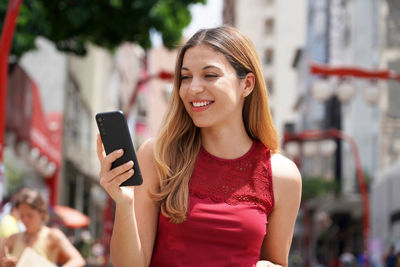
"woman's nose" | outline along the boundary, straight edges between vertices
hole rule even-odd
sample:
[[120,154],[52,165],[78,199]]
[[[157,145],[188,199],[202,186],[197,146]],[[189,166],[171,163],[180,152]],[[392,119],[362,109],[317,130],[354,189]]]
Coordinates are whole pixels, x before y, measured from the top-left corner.
[[189,91],[191,91],[193,93],[198,93],[204,91],[204,87],[200,79],[195,77],[193,77],[189,87]]

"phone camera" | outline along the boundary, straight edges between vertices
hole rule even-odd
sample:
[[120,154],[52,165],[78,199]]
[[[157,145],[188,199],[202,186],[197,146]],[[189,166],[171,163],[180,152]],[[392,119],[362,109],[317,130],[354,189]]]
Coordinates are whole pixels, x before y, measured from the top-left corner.
[[102,121],[103,121],[101,117],[98,117],[97,120],[100,124]]

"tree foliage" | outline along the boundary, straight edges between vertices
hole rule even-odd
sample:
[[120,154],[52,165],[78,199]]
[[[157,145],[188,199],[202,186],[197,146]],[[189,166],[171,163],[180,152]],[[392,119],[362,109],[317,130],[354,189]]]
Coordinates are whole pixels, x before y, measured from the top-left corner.
[[[11,53],[19,58],[25,52],[35,48],[35,37],[42,36],[52,41],[60,51],[71,52],[78,55],[86,55],[86,44],[89,42],[105,48],[112,50],[124,41],[135,42],[145,48],[151,48],[150,31],[154,30],[161,33],[164,45],[169,48],[173,47],[180,41],[183,29],[191,22],[191,16],[188,5],[196,3],[203,3],[207,0],[25,0],[21,6],[13,43]],[[0,0],[0,23],[3,24],[9,0]]]
[[339,190],[339,187],[336,181],[328,180],[326,178],[322,177],[305,177],[302,182],[302,201],[307,201],[311,199],[318,198],[328,194],[337,194]]

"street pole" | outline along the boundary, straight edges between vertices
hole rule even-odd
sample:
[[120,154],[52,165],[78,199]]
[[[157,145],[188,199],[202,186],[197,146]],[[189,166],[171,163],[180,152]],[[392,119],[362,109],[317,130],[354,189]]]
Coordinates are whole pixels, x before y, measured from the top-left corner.
[[[15,29],[17,17],[18,17],[20,6],[23,0],[10,0],[7,11],[1,34],[0,43],[0,185],[2,186],[4,183],[4,170],[3,155],[5,143],[5,130],[6,112],[6,108],[8,73],[8,60],[11,46]],[[2,200],[3,188],[0,188],[0,208]]]

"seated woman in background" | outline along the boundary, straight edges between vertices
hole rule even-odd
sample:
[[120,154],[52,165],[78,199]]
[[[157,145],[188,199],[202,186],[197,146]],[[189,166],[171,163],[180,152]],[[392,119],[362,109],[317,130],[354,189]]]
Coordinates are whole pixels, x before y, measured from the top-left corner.
[[47,206],[43,198],[38,191],[26,188],[20,192],[15,204],[19,212],[21,220],[26,227],[26,231],[12,235],[2,242],[0,252],[1,266],[15,266],[20,258],[25,248],[29,247],[35,251],[35,252],[49,261],[56,264],[61,264],[61,266],[85,266],[85,261],[75,247],[71,243],[61,230],[54,228],[50,228],[46,226],[49,216]]

